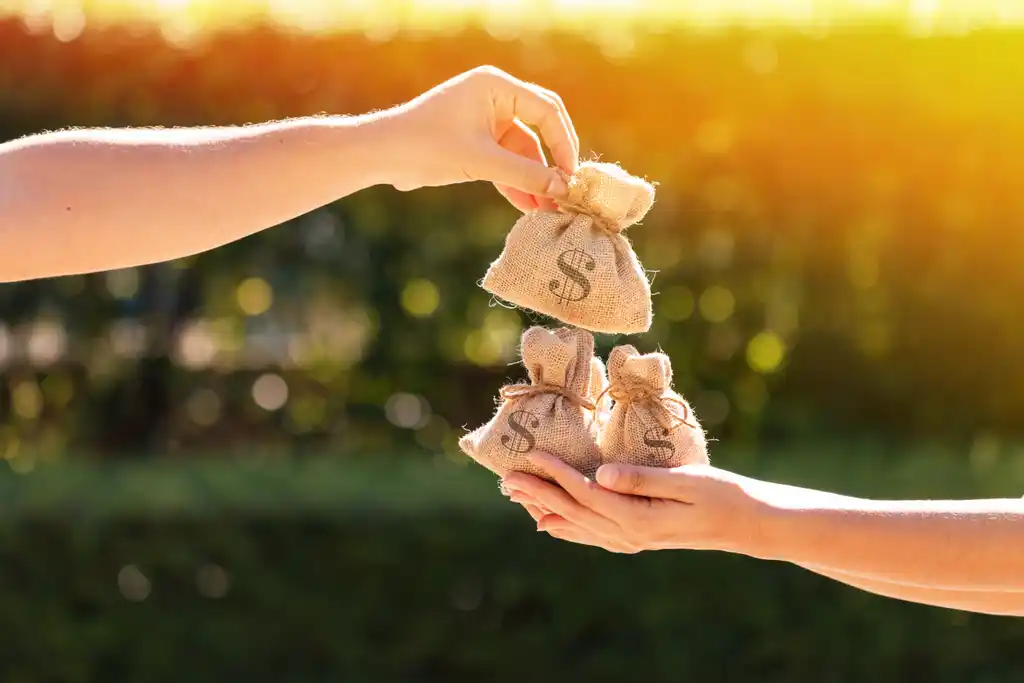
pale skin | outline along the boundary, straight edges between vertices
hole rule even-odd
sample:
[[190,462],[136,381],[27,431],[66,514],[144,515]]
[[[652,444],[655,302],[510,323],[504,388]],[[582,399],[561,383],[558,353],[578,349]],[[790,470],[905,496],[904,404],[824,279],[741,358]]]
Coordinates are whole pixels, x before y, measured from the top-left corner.
[[512,500],[523,505],[536,521],[538,529],[560,539],[622,553],[670,549],[718,550],[791,563],[874,594],[936,606],[997,615],[1024,616],[1024,499],[920,501],[867,500],[756,480],[707,465],[690,465],[670,470],[619,465],[603,465],[593,482],[549,454],[537,453],[530,457],[554,482],[521,473],[509,473],[503,484]]
[[[204,252],[279,224],[370,186],[389,185],[404,191],[481,180],[491,182],[519,210],[551,209],[566,190],[562,173],[574,173],[579,155],[579,142],[564,104],[555,93],[488,66],[461,74],[396,108],[360,116],[322,116],[236,127],[160,129],[75,129],[34,135],[0,145],[0,280],[9,282],[100,271],[163,262]],[[549,148],[553,164],[549,166],[532,125]]]
[[[157,263],[197,254],[257,233],[373,185],[389,185],[404,191],[479,180],[491,182],[520,211],[551,210],[566,191],[564,176],[576,170],[580,144],[565,106],[556,94],[488,66],[459,75],[399,107],[358,117],[326,116],[235,127],[163,129],[77,129],[34,135],[0,145],[0,281],[9,282],[87,273]],[[1024,615],[1024,502],[1016,500],[950,501],[869,501],[761,482],[711,467],[686,467],[670,471],[605,466],[594,483],[541,453],[538,461],[561,486],[516,473],[506,479],[513,498],[525,505],[541,529],[558,538],[627,553],[666,548],[714,549],[791,562],[869,592],[927,604],[995,614]],[[550,150],[550,166],[539,140]]]

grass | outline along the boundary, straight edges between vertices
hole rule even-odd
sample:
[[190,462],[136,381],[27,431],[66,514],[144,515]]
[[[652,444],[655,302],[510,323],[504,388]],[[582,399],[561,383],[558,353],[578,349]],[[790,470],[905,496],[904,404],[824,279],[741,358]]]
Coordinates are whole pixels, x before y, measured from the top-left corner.
[[[449,509],[501,515],[513,511],[498,493],[495,476],[474,465],[434,456],[382,454],[364,458],[308,457],[297,459],[232,459],[215,457],[138,459],[121,463],[102,463],[72,458],[21,475],[7,470],[0,475],[0,515],[57,516],[84,520],[112,515],[204,516],[235,510],[288,514],[316,512],[334,514],[394,513],[403,514]],[[722,445],[714,451],[714,464],[749,476],[859,496],[883,498],[934,498],[1019,497],[1024,494],[1024,448],[991,448],[972,454],[926,445],[906,446],[832,443],[806,444],[753,451]]]

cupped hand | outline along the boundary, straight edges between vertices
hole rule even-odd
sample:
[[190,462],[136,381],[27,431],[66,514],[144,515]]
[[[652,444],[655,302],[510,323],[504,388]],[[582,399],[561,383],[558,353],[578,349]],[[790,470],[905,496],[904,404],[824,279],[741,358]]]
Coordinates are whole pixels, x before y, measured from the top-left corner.
[[[433,88],[410,102],[384,113],[383,118],[393,122],[396,161],[391,184],[402,191],[480,180],[490,181],[515,206],[524,212],[555,209],[554,199],[563,198],[567,190],[563,174],[575,173],[579,156],[579,141],[565,106],[558,95],[537,85],[524,82],[496,68],[484,66],[461,74]],[[528,126],[535,126],[551,153],[555,167],[548,166],[539,139]]]
[[522,473],[510,473],[504,478],[503,486],[512,500],[523,505],[536,521],[538,530],[560,539],[601,548],[618,553],[634,553],[646,550],[677,549],[721,550],[746,554],[757,554],[760,542],[759,521],[767,508],[757,494],[761,482],[706,465],[689,465],[673,469],[665,469],[606,464],[598,470],[595,483],[550,454],[531,454],[531,461],[552,477],[555,483]]

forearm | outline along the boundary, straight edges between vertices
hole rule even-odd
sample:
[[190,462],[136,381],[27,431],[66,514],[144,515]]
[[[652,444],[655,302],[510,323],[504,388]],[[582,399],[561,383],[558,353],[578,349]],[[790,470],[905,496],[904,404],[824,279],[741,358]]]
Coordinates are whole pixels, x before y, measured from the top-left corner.
[[[803,564],[802,568],[852,587],[880,596],[939,607],[987,614],[1009,616],[1024,616],[1024,591],[982,590],[953,590],[924,586],[901,584],[821,566]],[[805,502],[811,501],[851,505],[856,502],[856,498],[827,492],[782,485],[777,485],[776,493],[787,494]]]
[[363,188],[385,181],[381,169],[388,163],[389,135],[385,117],[371,116],[346,119],[335,117],[311,118],[237,128],[181,129],[72,130],[34,136],[0,145],[0,279],[10,281],[97,271],[158,262],[203,252],[286,221]]
[[767,496],[769,509],[762,522],[756,552],[757,556],[832,570],[867,581],[901,584],[910,587],[959,591],[1024,591],[1024,500],[939,501],[870,501],[782,487]]
[[886,582],[846,573],[819,566],[803,566],[803,568],[823,576],[861,590],[885,597],[938,607],[986,614],[1008,616],[1024,616],[1024,591],[948,590]]

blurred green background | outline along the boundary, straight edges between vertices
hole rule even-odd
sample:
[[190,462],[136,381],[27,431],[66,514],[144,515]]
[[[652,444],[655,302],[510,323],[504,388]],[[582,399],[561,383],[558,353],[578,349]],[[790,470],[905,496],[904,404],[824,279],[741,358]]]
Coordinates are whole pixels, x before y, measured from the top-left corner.
[[[863,594],[788,566],[694,552],[618,557],[543,537],[457,449],[457,437],[490,417],[499,385],[524,375],[514,364],[523,327],[550,321],[497,305],[477,285],[518,214],[483,184],[405,193],[377,187],[233,245],[186,260],[144,268],[0,286],[0,554],[0,667],[6,681],[367,681],[678,680],[1011,682],[1024,679],[1024,627],[1020,622],[909,605]],[[463,70],[488,62],[560,93],[574,118],[584,151],[658,182],[658,203],[630,238],[653,279],[655,323],[643,337],[598,337],[601,354],[624,342],[671,355],[677,383],[710,433],[714,463],[752,476],[877,497],[1020,496],[1024,491],[1024,359],[1024,192],[1024,28],[1019,3],[861,2],[437,2],[0,2],[0,139],[67,126],[235,124],[321,112],[360,113],[399,103]]]

